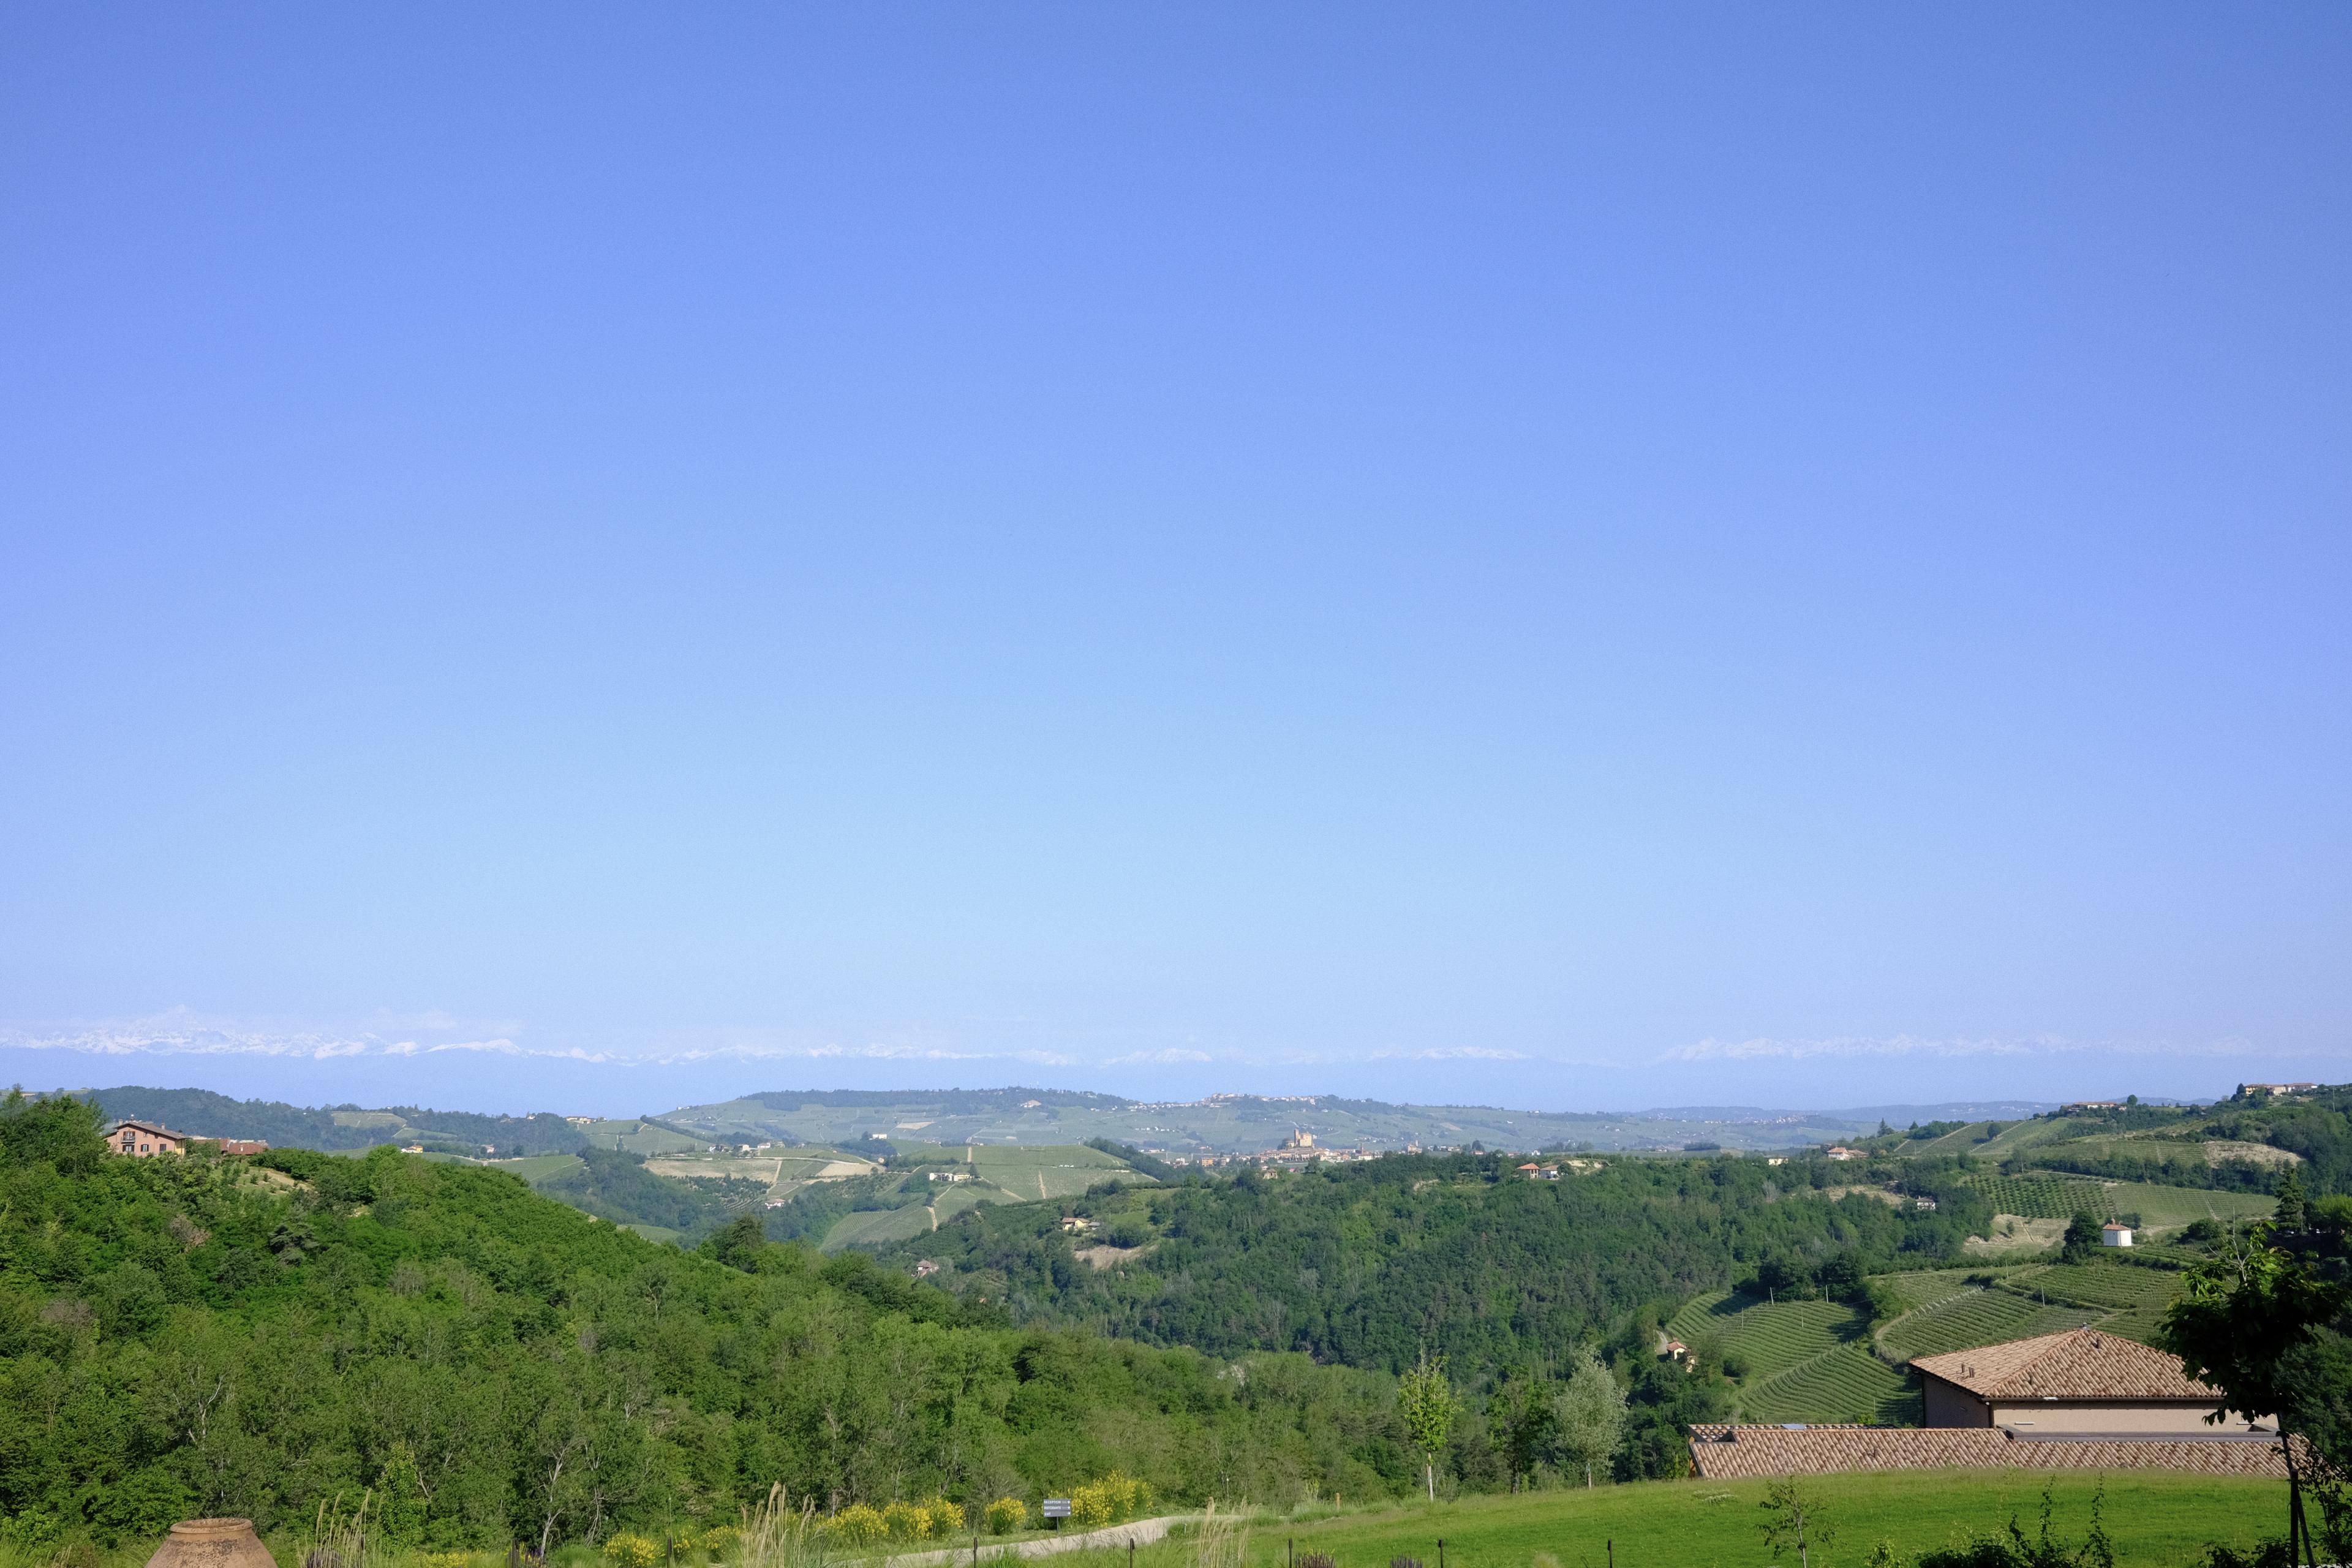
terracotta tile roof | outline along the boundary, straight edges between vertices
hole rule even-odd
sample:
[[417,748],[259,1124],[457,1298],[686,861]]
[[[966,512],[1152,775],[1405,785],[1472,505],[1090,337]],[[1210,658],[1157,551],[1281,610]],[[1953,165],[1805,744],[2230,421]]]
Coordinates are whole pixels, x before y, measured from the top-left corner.
[[2000,1428],[1894,1428],[1817,1425],[1800,1428],[1763,1426],[1698,1426],[1689,1428],[1694,1468],[1705,1479],[1728,1479],[1858,1471],[1965,1468],[2076,1469],[2168,1469],[2215,1475],[2285,1476],[2284,1462],[2275,1442],[2210,1438],[2016,1440]]
[[2221,1392],[2188,1377],[2179,1359],[2163,1351],[2094,1329],[2082,1329],[1990,1346],[1915,1358],[1910,1364],[1988,1399],[2037,1399],[2220,1401]]

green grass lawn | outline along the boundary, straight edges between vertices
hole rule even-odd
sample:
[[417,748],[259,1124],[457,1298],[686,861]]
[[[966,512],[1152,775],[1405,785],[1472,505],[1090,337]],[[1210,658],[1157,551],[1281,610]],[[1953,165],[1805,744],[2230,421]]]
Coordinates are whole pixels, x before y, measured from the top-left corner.
[[1003,1189],[1011,1197],[1024,1201],[1042,1201],[1075,1195],[1111,1175],[1122,1173],[1130,1182],[1144,1183],[1150,1181],[1109,1154],[1081,1145],[1031,1146],[972,1145],[969,1151],[978,1178]]
[[854,1212],[835,1222],[821,1241],[821,1249],[830,1253],[849,1246],[908,1239],[928,1234],[933,1229],[931,1211],[918,1202],[898,1208]]
[[509,1171],[533,1184],[582,1168],[584,1163],[574,1153],[549,1153],[484,1163],[494,1168]]
[[[1613,1540],[1618,1568],[1702,1568],[1714,1564],[1766,1565],[1771,1561],[1758,1527],[1764,1483],[1685,1480],[1414,1505],[1293,1526],[1271,1521],[1254,1531],[1247,1560],[1252,1568],[1274,1568],[1292,1538],[1298,1552],[1328,1552],[1339,1568],[1382,1568],[1399,1555],[1437,1568],[1436,1542],[1444,1538],[1445,1568],[1544,1568],[1547,1555],[1563,1568],[1603,1568]],[[1908,1555],[1946,1544],[1956,1533],[2000,1529],[2013,1510],[2032,1533],[2045,1484],[2053,1495],[2055,1529],[2071,1542],[2080,1542],[2087,1525],[2090,1499],[2103,1479],[2086,1475],[1978,1470],[1820,1477],[1804,1483],[1822,1498],[1835,1538],[1811,1559],[1818,1568],[1853,1568],[1884,1538]],[[2137,1471],[2105,1476],[2104,1515],[2120,1568],[2186,1568],[2216,1539],[2247,1546],[2266,1534],[2284,1532],[2284,1482]]]
[[2275,1211],[2276,1198],[2262,1194],[2199,1189],[2140,1183],[2116,1183],[2106,1188],[2105,1199],[2115,1213],[2138,1212],[2146,1227],[2186,1226],[2198,1219],[2210,1217],[2221,1220],[2266,1218]]
[[1998,1163],[2038,1143],[2062,1142],[2076,1129],[2064,1119],[2052,1120],[2027,1120],[2008,1124],[2002,1132],[1985,1142],[1974,1145],[1970,1152],[1987,1163]]

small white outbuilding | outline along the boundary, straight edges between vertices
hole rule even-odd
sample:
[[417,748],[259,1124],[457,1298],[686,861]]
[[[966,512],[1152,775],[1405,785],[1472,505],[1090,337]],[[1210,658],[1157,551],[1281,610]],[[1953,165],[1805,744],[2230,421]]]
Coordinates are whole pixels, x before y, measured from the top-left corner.
[[2134,1234],[2131,1227],[2118,1223],[2110,1223],[2102,1227],[2102,1243],[2105,1247],[2131,1247],[2134,1244]]

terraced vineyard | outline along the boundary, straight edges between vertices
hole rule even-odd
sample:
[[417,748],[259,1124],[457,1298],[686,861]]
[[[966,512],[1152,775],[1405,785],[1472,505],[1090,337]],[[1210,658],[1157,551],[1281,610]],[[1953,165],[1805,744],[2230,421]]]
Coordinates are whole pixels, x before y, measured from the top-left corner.
[[1880,1279],[1896,1297],[1906,1310],[1916,1310],[1970,1292],[1980,1288],[1969,1281],[1985,1278],[1990,1271],[1980,1270],[1941,1269],[1916,1271],[1880,1276]]
[[1748,1360],[1752,1380],[1768,1377],[1862,1337],[1865,1330],[1860,1313],[1838,1302],[1821,1300],[1769,1303],[1755,1297],[1720,1292],[1695,1300],[1672,1318],[1665,1331],[1708,1356],[1733,1352]]
[[1920,1419],[1919,1401],[1907,1374],[1885,1364],[1863,1342],[1843,1344],[1770,1377],[1751,1383],[1738,1396],[1743,1419],[1769,1422],[1859,1422],[1915,1426]]
[[1984,1193],[1997,1213],[2042,1219],[2068,1219],[2080,1211],[2104,1216],[2111,1208],[2103,1183],[2090,1177],[2039,1173],[2021,1176],[1979,1176],[1973,1184]]
[[1666,1333],[1693,1346],[1702,1357],[1733,1356],[1746,1361],[1748,1370],[1738,1399],[1743,1419],[1771,1421],[1904,1421],[1916,1419],[1916,1405],[1904,1374],[1880,1361],[1869,1348],[1864,1314],[1840,1303],[1821,1300],[1776,1302],[1718,1291],[1692,1300],[1667,1323]]
[[2179,1291],[2182,1276],[2172,1271],[2118,1265],[2046,1265],[2015,1271],[2001,1282],[2005,1289],[2059,1300],[2064,1302],[2109,1310],[2163,1306]]
[[1878,1341],[1887,1353],[1901,1360],[2059,1331],[2090,1323],[2105,1314],[2078,1308],[2043,1305],[2012,1290],[1996,1288],[1972,1290],[1896,1320],[1883,1328]]

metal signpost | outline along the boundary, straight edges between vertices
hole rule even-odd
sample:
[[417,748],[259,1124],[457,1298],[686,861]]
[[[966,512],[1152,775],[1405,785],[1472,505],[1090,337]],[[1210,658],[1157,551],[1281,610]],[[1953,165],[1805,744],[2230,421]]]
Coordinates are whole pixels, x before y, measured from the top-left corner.
[[1043,1500],[1042,1513],[1048,1528],[1058,1531],[1062,1525],[1062,1521],[1071,1517],[1072,1508],[1070,1500],[1049,1498]]

